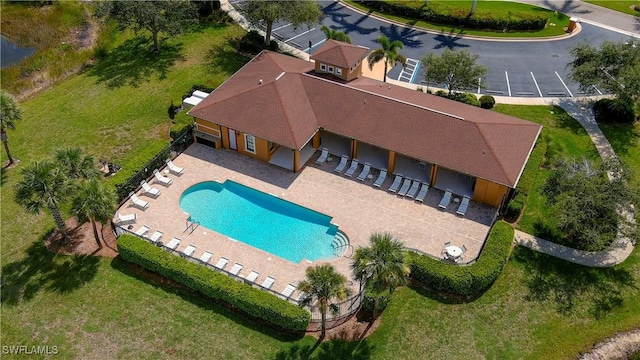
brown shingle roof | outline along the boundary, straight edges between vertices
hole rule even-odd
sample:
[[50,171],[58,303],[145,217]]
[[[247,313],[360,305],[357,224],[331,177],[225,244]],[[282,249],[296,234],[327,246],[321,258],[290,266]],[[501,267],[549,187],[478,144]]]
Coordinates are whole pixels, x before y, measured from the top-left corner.
[[266,52],[253,60],[188,113],[191,115],[261,137],[292,148],[300,149],[319,127],[338,134],[394,151],[407,156],[512,187],[516,184],[541,129],[540,125],[501,114],[374,80],[362,78],[346,84],[340,84],[311,74],[312,64],[283,55]]
[[329,39],[311,56],[311,59],[320,62],[344,68],[350,68],[356,65],[359,60],[363,59],[369,49],[365,47],[350,44]]

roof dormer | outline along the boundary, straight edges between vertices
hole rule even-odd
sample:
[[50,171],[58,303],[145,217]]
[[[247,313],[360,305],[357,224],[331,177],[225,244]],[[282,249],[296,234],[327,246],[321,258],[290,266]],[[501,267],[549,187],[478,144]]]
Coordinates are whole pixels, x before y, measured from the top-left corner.
[[321,74],[332,74],[346,81],[349,81],[359,77],[362,73],[362,62],[369,50],[365,47],[329,39],[310,57],[316,62],[315,71]]

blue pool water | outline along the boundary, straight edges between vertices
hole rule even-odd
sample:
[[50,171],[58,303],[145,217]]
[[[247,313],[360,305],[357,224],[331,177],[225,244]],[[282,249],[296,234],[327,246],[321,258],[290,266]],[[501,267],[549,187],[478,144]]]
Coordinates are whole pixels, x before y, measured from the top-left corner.
[[337,226],[330,224],[331,217],[234,182],[228,180],[223,184],[216,182],[203,182],[192,186],[183,193],[180,200],[180,207],[202,226],[298,264],[303,258],[311,261],[333,258],[332,240],[338,230]]

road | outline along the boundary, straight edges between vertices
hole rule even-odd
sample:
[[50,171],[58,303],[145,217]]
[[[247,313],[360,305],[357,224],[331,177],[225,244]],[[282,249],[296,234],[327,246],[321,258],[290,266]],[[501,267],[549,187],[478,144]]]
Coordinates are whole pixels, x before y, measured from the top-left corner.
[[[323,25],[344,32],[351,37],[353,43],[375,49],[378,45],[375,40],[382,34],[393,40],[400,40],[405,46],[400,52],[409,59],[409,65],[403,70],[401,66],[394,67],[387,75],[391,78],[419,84],[423,81],[424,76],[421,70],[420,58],[430,52],[440,53],[445,49],[467,49],[471,52],[479,55],[478,63],[488,68],[488,75],[481,81],[486,85],[485,89],[469,89],[473,92],[503,96],[522,97],[574,97],[582,94],[577,85],[569,80],[567,65],[571,60],[570,49],[577,44],[586,43],[597,46],[606,40],[619,41],[629,39],[631,34],[614,31],[609,27],[596,26],[592,21],[581,23],[581,31],[572,36],[553,40],[516,40],[480,39],[461,36],[455,33],[428,33],[421,30],[389,23],[385,21],[354,10],[339,2],[329,1],[320,1],[325,15],[321,23],[310,28],[304,25],[295,29],[290,23],[282,22],[274,24],[274,37],[302,50],[313,53],[326,39],[320,29]],[[587,13],[575,7],[564,7],[569,11]],[[600,89],[592,89],[595,94],[599,94]],[[541,5],[545,5],[549,1],[540,1]],[[607,21],[616,21],[613,17]]]

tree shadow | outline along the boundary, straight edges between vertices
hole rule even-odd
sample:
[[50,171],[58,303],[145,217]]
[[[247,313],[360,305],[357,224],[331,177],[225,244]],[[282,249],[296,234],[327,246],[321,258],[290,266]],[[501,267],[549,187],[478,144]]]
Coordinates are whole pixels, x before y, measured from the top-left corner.
[[521,263],[524,267],[523,275],[525,284],[528,288],[528,294],[524,296],[527,301],[538,302],[551,302],[555,307],[556,312],[563,315],[569,315],[579,312],[586,312],[598,320],[616,308],[622,306],[624,301],[623,293],[626,288],[638,289],[632,272],[620,266],[609,268],[593,268],[575,264],[544,254],[532,250],[518,245],[514,250],[512,257],[514,261]]
[[97,77],[97,83],[104,83],[110,88],[117,88],[123,86],[128,86],[137,87],[140,83],[148,81],[154,76],[161,80],[166,78],[169,69],[176,61],[184,59],[182,43],[173,43],[163,42],[159,52],[152,51],[150,38],[138,36],[127,40],[115,49],[105,58],[99,61],[89,69],[89,74]]
[[635,149],[640,138],[640,131],[633,124],[614,124],[610,123],[604,124],[600,123],[599,125],[605,136],[618,155],[627,155],[631,149]]
[[230,45],[235,45],[232,39],[229,39],[226,44],[215,45],[208,51],[207,56],[206,69],[212,74],[216,74],[225,73],[232,74],[234,73],[250,60],[248,57],[229,50],[227,47]]
[[0,187],[4,185],[7,182],[8,178],[8,173],[6,168],[4,167],[0,167]]
[[592,12],[592,11],[586,9],[577,11],[580,6],[579,2],[567,1],[562,1],[562,2],[554,0],[543,0],[543,6],[557,12],[567,14],[567,13],[580,14],[588,14]]
[[433,38],[439,43],[433,47],[435,49],[448,48],[452,50],[456,48],[465,48],[470,46],[468,45],[459,43],[459,41],[463,39],[461,35],[464,35],[464,30],[460,30],[456,33],[454,29],[450,29],[449,34],[442,31],[437,35]]
[[350,341],[338,339],[335,339],[324,342],[318,341],[312,346],[311,344],[295,344],[285,350],[279,351],[274,358],[276,360],[330,360],[340,359],[367,360],[371,358],[374,348],[367,339],[354,341]]
[[[409,47],[414,48],[421,47],[423,44],[419,37],[422,33],[414,30],[408,27],[391,24],[392,25],[386,26],[380,26],[379,31],[384,35],[391,40],[400,40],[405,47]],[[413,26],[415,23],[415,21],[407,24],[409,26]]]
[[111,264],[112,268],[124,274],[160,289],[165,292],[179,296],[184,300],[189,302],[205,310],[211,311],[225,317],[239,325],[259,332],[280,341],[296,341],[303,337],[304,333],[286,333],[277,331],[256,319],[251,319],[243,314],[227,308],[227,304],[222,303],[210,298],[205,297],[199,293],[182,285],[153,272],[143,268],[135,264],[124,261],[119,256],[112,260]]
[[344,32],[346,35],[353,32],[366,35],[377,31],[378,29],[374,27],[370,28],[360,26],[361,23],[370,18],[369,15],[361,15],[358,19],[353,19],[351,14],[347,14],[339,11],[344,9],[344,6],[338,2],[331,2],[330,4],[322,9],[325,15],[331,18],[332,21],[336,23],[335,30]]
[[2,304],[12,306],[31,300],[41,291],[52,291],[64,294],[72,292],[90,281],[96,276],[99,265],[99,258],[88,255],[61,255],[53,253],[45,247],[45,240],[53,233],[52,229],[32,244],[26,251],[27,256],[20,260],[12,262],[2,266],[2,286],[0,291]]

